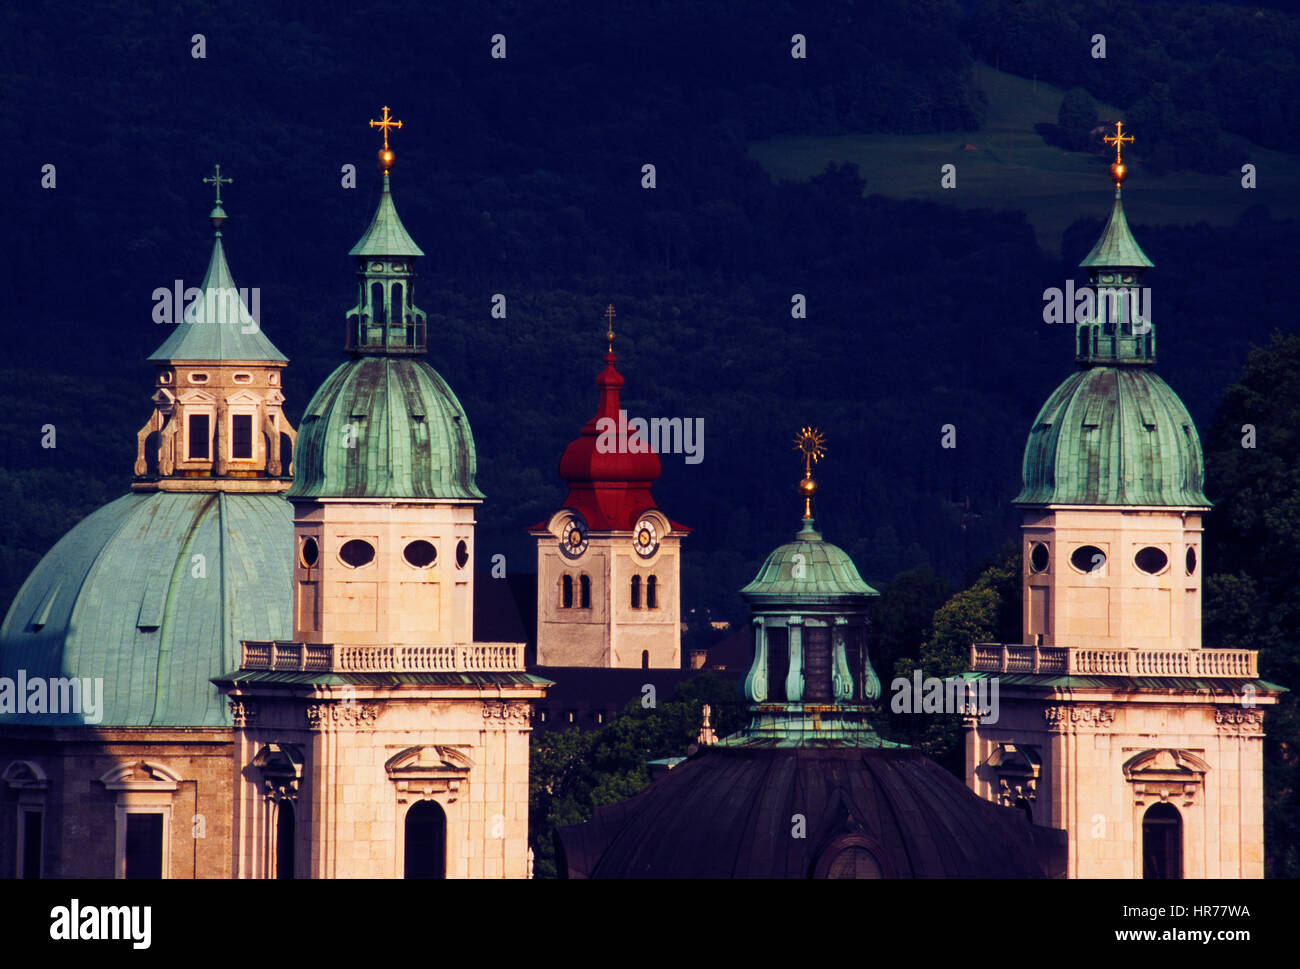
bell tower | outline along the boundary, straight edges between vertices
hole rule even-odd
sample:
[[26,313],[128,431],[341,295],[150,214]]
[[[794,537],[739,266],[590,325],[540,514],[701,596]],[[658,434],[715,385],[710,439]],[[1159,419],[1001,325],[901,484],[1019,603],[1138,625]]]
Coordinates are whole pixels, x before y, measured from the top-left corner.
[[378,161],[384,183],[374,218],[351,254],[358,260],[359,302],[347,315],[347,360],[325,379],[304,411],[295,484],[286,494],[294,509],[293,570],[294,637],[288,642],[244,642],[241,669],[220,681],[230,696],[245,765],[239,793],[239,870],[261,875],[274,857],[297,857],[293,869],[313,877],[526,878],[530,701],[543,697],[549,682],[524,671],[524,643],[478,643],[472,634],[476,510],[484,498],[476,484],[476,451],[467,415],[448,383],[425,360],[425,316],[413,303],[414,260],[422,254],[399,220],[390,189],[389,129],[402,126],[383,111],[384,142]]
[[548,667],[638,668],[673,669],[681,666],[680,541],[691,529],[672,520],[656,506],[650,488],[661,472],[660,460],[642,433],[628,430],[619,395],[625,381],[615,368],[613,319],[615,315],[612,305],[607,308],[605,369],[595,378],[599,393],[598,411],[564,452],[558,469],[570,488],[562,508],[530,530],[538,546],[538,603],[537,666]]
[[1023,488],[1015,501],[1023,512],[1023,644],[972,644],[970,677],[997,679],[1002,695],[998,721],[965,720],[968,785],[988,799],[1030,811],[1033,822],[1067,830],[1069,877],[1261,877],[1263,873],[1263,710],[1276,702],[1281,688],[1258,678],[1255,651],[1203,647],[1201,633],[1202,515],[1211,507],[1202,490],[1204,466],[1198,433],[1181,399],[1154,371],[1154,327],[1147,315],[1132,312],[1145,272],[1153,265],[1131,235],[1123,208],[1122,126],[1117,124],[1112,213],[1099,241],[1082,263],[1098,290],[1119,288],[1129,302],[1098,299],[1099,314],[1077,325],[1074,350],[1079,370],[1060,384],[1041,409],[1029,433],[1023,460]]

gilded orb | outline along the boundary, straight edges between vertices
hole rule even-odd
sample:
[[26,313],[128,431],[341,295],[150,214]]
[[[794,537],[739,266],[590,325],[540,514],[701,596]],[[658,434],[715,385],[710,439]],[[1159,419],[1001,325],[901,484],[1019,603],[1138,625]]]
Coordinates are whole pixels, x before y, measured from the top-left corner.
[[395,159],[395,155],[390,149],[384,148],[377,153],[379,169],[383,171],[388,171],[393,166]]
[[800,481],[798,486],[801,495],[805,498],[810,498],[815,495],[817,488],[816,482],[810,478],[805,478]]
[[1124,181],[1126,176],[1127,170],[1126,166],[1121,163],[1117,162],[1110,165],[1110,171],[1113,182],[1118,185]]

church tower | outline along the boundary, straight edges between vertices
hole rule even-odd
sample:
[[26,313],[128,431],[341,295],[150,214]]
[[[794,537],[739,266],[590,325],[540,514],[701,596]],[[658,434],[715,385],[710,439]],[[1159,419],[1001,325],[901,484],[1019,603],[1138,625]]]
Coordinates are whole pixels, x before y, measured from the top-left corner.
[[476,453],[468,419],[452,389],[423,358],[427,344],[426,316],[414,303],[414,261],[423,254],[402,225],[391,195],[388,129],[401,127],[384,108],[382,120],[382,192],[370,226],[350,253],[357,260],[358,300],[346,318],[348,360],[327,378],[304,410],[294,486],[285,494],[294,507],[293,567],[294,637],[286,642],[244,642],[240,669],[219,679],[234,709],[242,764],[237,817],[237,871],[249,877],[393,877],[527,877],[529,700],[541,698],[549,682],[524,672],[523,643],[478,643],[473,638],[474,511],[484,498],[475,483]]
[[656,506],[650,488],[661,472],[660,461],[638,420],[629,421],[619,402],[624,380],[615,368],[613,306],[606,309],[608,325],[605,367],[595,380],[600,393],[597,412],[563,453],[558,470],[570,487],[562,508],[530,530],[538,545],[538,601],[537,666],[552,667],[677,669],[681,664],[680,545],[689,528],[673,521]]
[[1246,650],[1201,648],[1202,516],[1211,507],[1202,490],[1203,458],[1197,431],[1179,396],[1154,372],[1156,340],[1144,275],[1153,265],[1130,233],[1123,207],[1122,125],[1116,125],[1113,209],[1100,239],[1080,265],[1089,271],[1095,310],[1075,325],[1074,346],[1078,370],[1051,394],[1031,428],[1024,455],[1022,491],[1015,500],[1022,510],[1024,645],[976,644],[971,648],[974,676],[996,676],[1001,684],[1001,714],[996,723],[970,718],[965,726],[970,787],[987,798],[1026,807],[1037,823],[1068,829],[1070,877],[1260,877],[1263,869],[1262,762],[1263,707],[1276,702],[1277,687],[1256,679],[1256,653]]

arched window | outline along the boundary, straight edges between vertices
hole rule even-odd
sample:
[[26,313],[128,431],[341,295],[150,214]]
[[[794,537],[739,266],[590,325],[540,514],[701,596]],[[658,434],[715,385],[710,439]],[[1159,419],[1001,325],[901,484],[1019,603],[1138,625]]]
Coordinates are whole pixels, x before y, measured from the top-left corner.
[[441,807],[436,801],[422,800],[413,805],[407,812],[405,822],[404,878],[409,879],[445,879],[446,817]]
[[295,843],[295,815],[292,801],[282,800],[278,802],[276,833],[276,879],[294,879]]
[[650,655],[648,650],[643,650],[641,657],[641,663],[642,669],[649,669]]
[[403,288],[402,283],[393,283],[390,291],[391,307],[392,305],[391,319],[394,324],[403,323],[405,319],[404,307]]
[[581,574],[579,581],[579,596],[580,608],[587,609],[591,608],[591,579],[585,574]]
[[646,587],[646,606],[650,609],[657,609],[657,581],[656,576],[651,575],[647,578]]
[[1182,879],[1182,823],[1181,816],[1176,808],[1165,801],[1152,805],[1145,813],[1142,824],[1143,877],[1147,879]]
[[573,608],[574,592],[572,575],[565,574],[562,578],[562,597],[561,608]]
[[386,322],[386,316],[384,308],[384,296],[383,287],[380,283],[376,282],[370,286],[370,300],[371,318],[372,322],[381,323]]
[[630,604],[633,609],[641,609],[641,577],[638,575],[634,575],[631,580]]
[[880,844],[860,835],[844,835],[832,841],[818,858],[811,873],[814,879],[868,879],[892,877],[893,872],[883,848]]

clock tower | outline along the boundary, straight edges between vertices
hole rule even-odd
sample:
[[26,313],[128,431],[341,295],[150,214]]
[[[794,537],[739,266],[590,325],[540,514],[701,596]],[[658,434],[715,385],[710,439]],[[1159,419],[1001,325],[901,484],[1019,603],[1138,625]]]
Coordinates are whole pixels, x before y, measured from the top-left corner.
[[537,666],[559,667],[676,669],[681,666],[680,542],[690,529],[670,519],[655,503],[650,488],[661,472],[660,460],[639,432],[609,433],[627,425],[619,397],[624,380],[615,368],[611,306],[605,313],[610,322],[605,367],[595,380],[600,393],[598,411],[564,452],[558,469],[570,488],[562,508],[530,530],[538,544],[538,601]]

